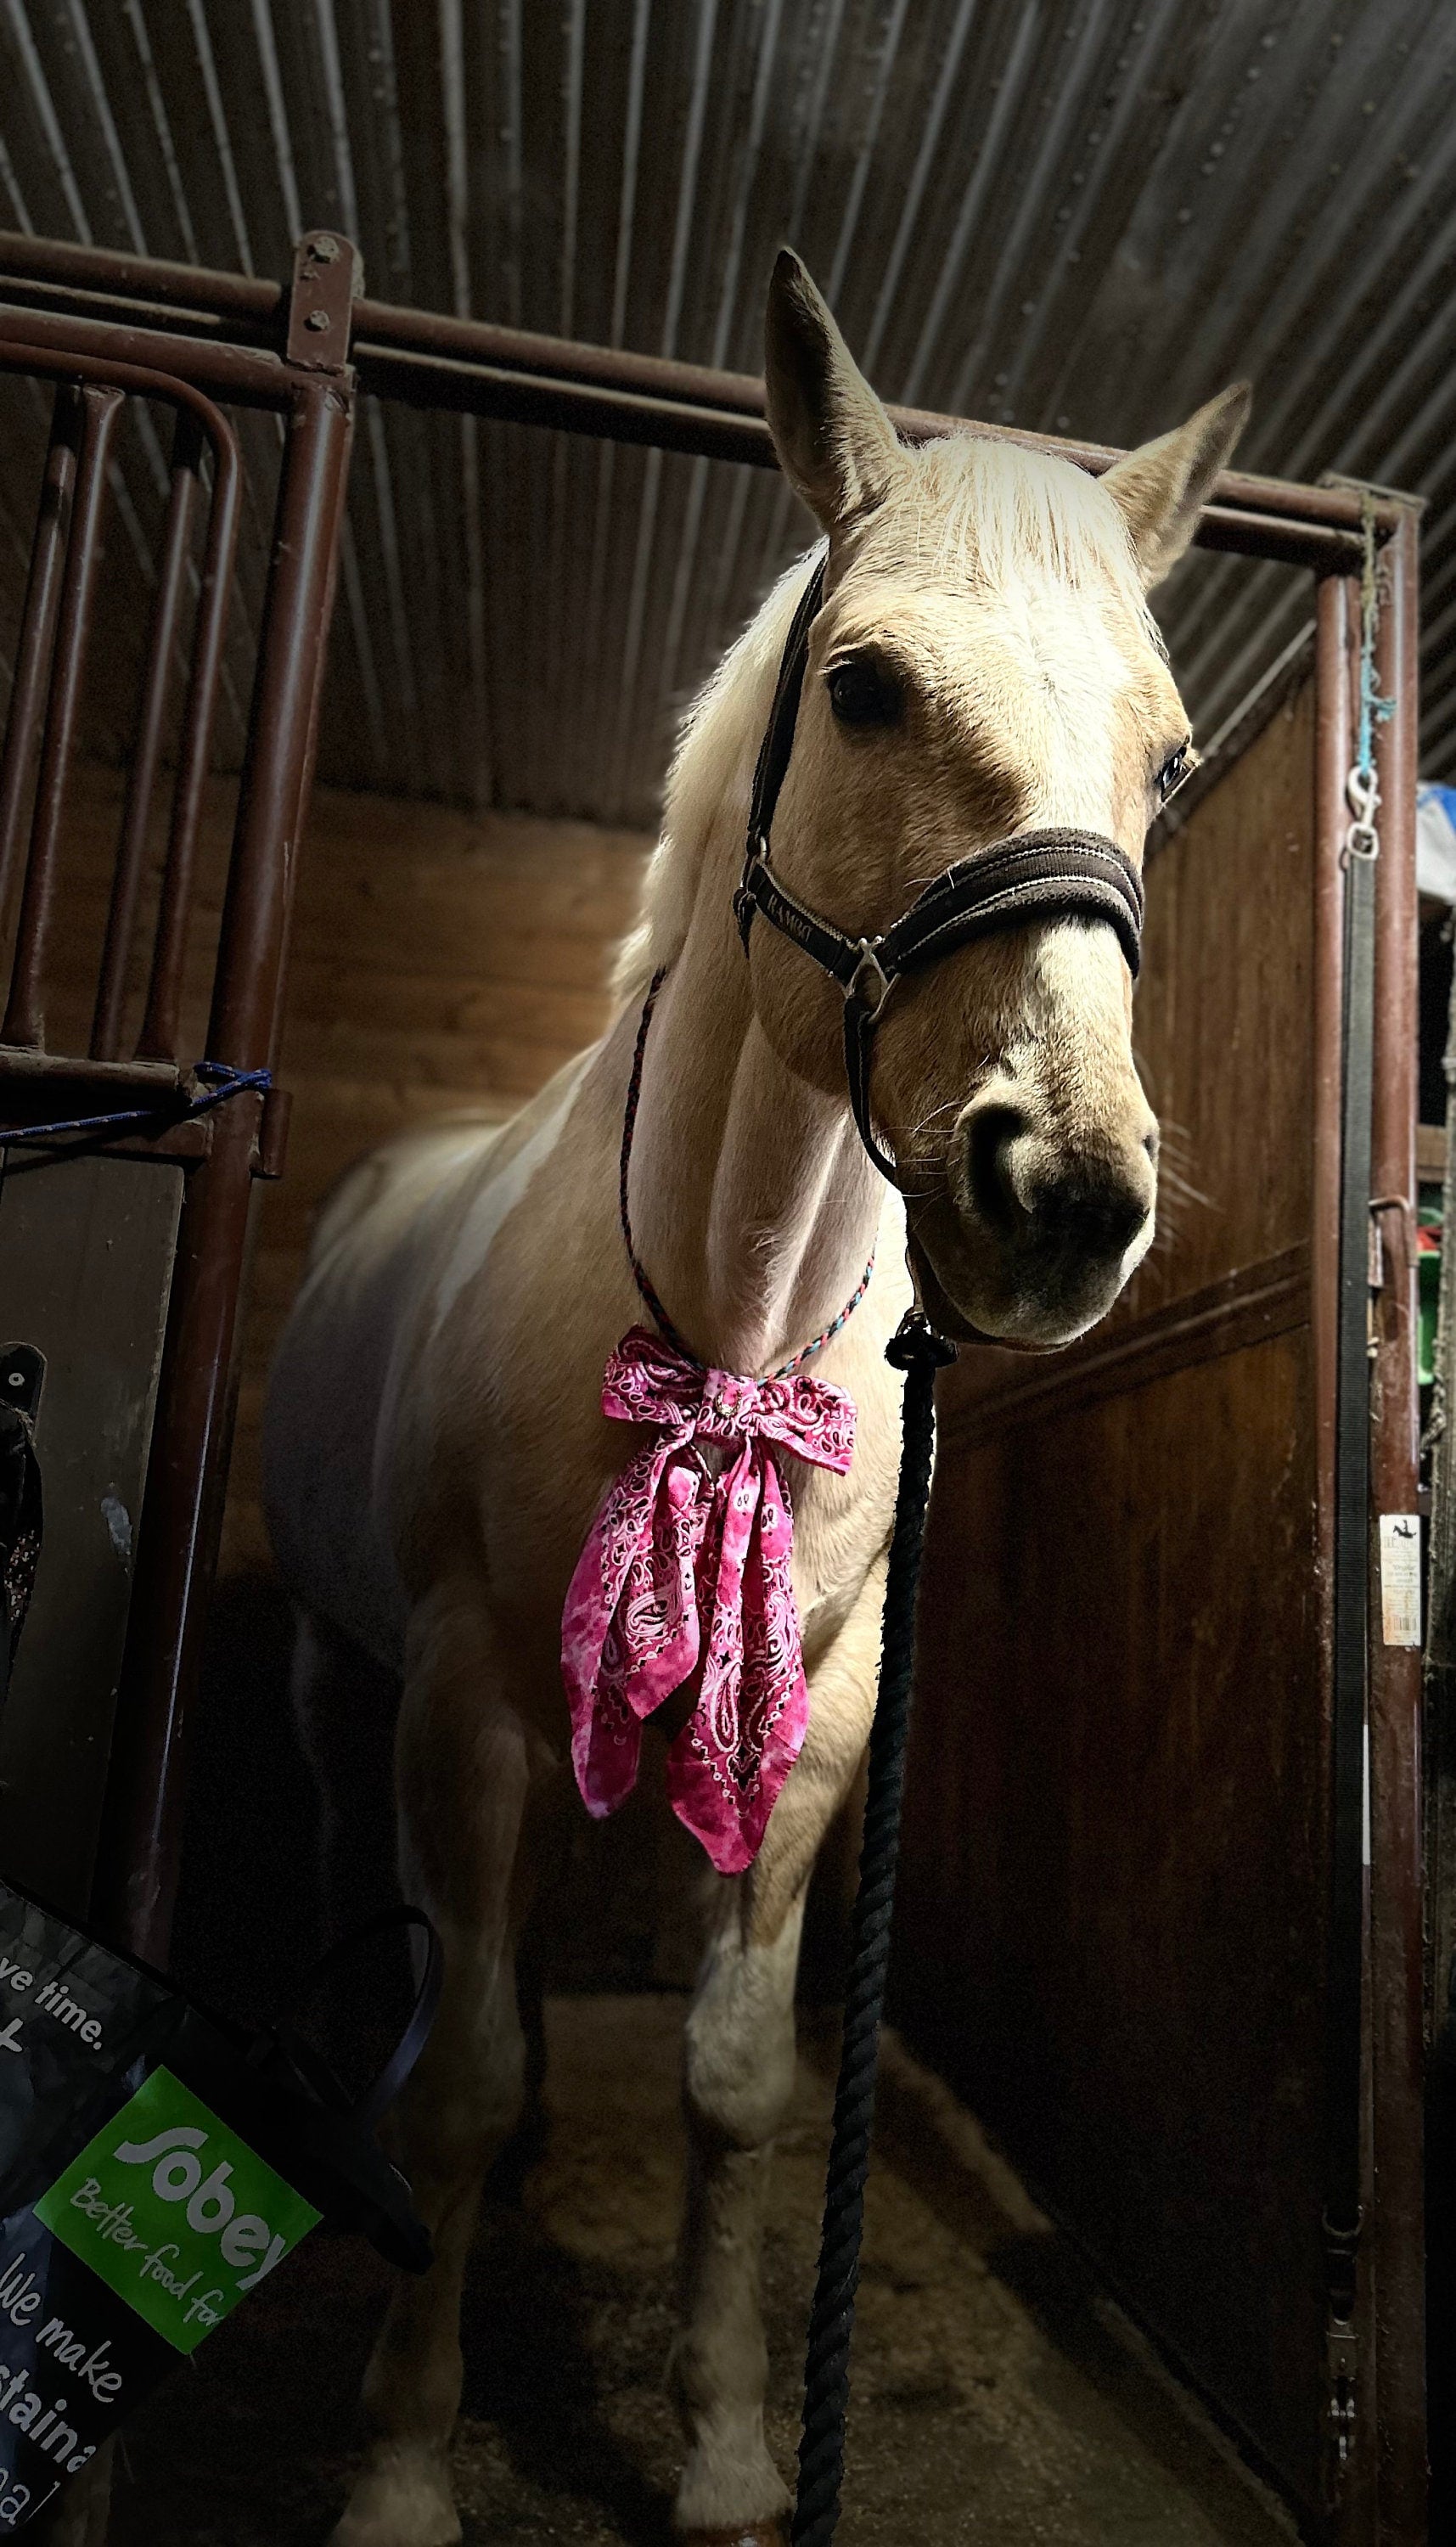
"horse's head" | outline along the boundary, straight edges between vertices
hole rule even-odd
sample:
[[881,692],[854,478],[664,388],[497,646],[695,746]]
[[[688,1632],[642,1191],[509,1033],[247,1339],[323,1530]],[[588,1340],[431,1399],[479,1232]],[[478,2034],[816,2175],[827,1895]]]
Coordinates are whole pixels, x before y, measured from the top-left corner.
[[[1148,826],[1189,751],[1188,723],[1144,598],[1189,544],[1200,506],[1242,430],[1248,393],[1239,386],[1096,480],[1067,462],[970,434],[902,447],[803,266],[784,253],[770,287],[767,338],[768,416],[785,472],[829,535],[826,599],[814,628],[793,754],[774,827],[774,864],[794,893],[853,935],[881,933],[939,872],[1010,834],[1060,825],[1110,837],[1137,862]],[[1132,1057],[1132,979],[1113,928],[1080,917],[1027,922],[974,942],[896,988],[877,1035],[873,1105],[897,1152],[926,1305],[943,1325],[1038,1347],[1069,1341],[1105,1311],[1152,1241],[1157,1132]],[[781,934],[759,926],[751,939],[755,1007],[771,1041],[793,1068],[824,1089],[843,1089],[837,992]]]

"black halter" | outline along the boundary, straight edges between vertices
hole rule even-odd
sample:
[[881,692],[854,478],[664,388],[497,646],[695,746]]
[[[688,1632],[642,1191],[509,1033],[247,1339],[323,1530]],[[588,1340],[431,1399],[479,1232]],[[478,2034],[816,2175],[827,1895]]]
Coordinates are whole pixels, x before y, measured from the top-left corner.
[[769,837],[775,807],[790,760],[808,655],[809,632],[822,601],[826,560],[820,561],[796,610],[780,665],[774,701],[755,769],[743,873],[732,904],[746,954],[755,912],[801,947],[844,992],[844,1050],[850,1099],[860,1136],[877,1169],[899,1186],[896,1164],[878,1145],[872,1128],[870,1091],[874,1031],[899,977],[924,968],[978,936],[1034,919],[1077,915],[1105,921],[1114,927],[1134,978],[1139,972],[1145,896],[1139,874],[1113,839],[1075,830],[1059,828],[1015,834],[954,864],[928,886],[903,915],[880,936],[851,938],[805,905],[777,880],[769,864]]

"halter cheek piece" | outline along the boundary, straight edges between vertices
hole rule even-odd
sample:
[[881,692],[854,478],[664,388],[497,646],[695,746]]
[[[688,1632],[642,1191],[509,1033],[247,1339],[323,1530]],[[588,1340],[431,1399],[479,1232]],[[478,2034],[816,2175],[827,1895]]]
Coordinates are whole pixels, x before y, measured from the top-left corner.
[[744,866],[732,904],[746,955],[755,913],[797,944],[844,993],[844,1055],[851,1106],[864,1147],[883,1176],[899,1186],[896,1164],[876,1142],[871,1115],[873,1033],[900,976],[923,969],[975,938],[1033,920],[1077,916],[1106,921],[1114,929],[1135,980],[1140,966],[1145,894],[1137,871],[1112,839],[1071,828],[1017,834],[950,867],[881,936],[852,938],[807,907],[777,879],[770,865],[769,839],[774,811],[789,764],[806,668],[810,629],[822,603],[825,561],[820,561],[796,610],[782,657],[774,700],[754,774]]

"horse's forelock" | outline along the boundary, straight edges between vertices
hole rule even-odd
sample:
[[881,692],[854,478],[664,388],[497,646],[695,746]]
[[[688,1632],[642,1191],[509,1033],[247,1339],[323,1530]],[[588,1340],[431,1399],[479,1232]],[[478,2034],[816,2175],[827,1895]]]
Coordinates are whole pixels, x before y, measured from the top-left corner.
[[1105,599],[1116,611],[1129,613],[1155,651],[1163,652],[1160,634],[1149,608],[1133,544],[1122,514],[1094,478],[1071,462],[966,431],[923,445],[892,493],[866,547],[871,557],[882,550],[888,565],[942,580],[964,577],[980,589],[1003,592],[1033,577]]

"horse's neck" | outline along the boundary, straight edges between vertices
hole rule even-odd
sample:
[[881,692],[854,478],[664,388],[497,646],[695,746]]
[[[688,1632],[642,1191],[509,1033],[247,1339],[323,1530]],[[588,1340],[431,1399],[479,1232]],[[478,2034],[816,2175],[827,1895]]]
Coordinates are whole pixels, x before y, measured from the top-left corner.
[[719,900],[707,875],[686,942],[663,986],[649,1032],[632,1162],[632,1212],[638,1251],[677,1327],[716,1365],[753,1374],[776,1366],[822,1330],[845,1304],[874,1249],[886,1191],[861,1149],[845,1099],[829,1098],[806,1086],[778,1060],[753,1013],[744,962],[726,891]]

